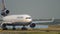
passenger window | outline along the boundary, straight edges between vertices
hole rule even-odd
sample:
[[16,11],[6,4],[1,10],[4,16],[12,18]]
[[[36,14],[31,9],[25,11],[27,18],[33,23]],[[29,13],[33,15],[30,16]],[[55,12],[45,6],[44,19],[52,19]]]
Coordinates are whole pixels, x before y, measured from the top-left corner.
[[22,17],[16,17],[19,18],[24,18]]

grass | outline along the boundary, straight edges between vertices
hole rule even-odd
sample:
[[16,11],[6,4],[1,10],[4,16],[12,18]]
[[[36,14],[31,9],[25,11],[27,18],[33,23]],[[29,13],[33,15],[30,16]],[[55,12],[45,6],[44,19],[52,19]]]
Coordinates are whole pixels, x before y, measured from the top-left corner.
[[[22,30],[19,29],[15,30],[0,30],[0,34],[60,34],[60,28],[45,28],[47,29],[44,28],[42,29],[34,29]],[[53,31],[50,31],[51,30]]]
[[60,34],[60,32],[20,32],[16,31],[18,32],[0,32],[0,34]]

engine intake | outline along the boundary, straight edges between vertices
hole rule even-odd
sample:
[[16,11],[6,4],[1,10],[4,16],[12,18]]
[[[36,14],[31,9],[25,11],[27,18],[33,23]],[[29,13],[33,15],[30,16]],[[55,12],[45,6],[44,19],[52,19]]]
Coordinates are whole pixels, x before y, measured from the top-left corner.
[[5,10],[1,12],[2,17],[3,16],[7,16],[8,15],[10,11],[9,10]]
[[6,10],[6,14],[9,14],[10,11],[8,10]]
[[33,23],[29,25],[31,26],[29,27],[33,28],[37,25],[34,23]]

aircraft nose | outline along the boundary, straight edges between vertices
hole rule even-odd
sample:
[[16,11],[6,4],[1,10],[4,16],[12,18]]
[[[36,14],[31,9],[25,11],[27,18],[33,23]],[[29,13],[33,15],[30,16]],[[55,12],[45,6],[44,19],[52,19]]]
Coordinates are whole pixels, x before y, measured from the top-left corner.
[[32,21],[32,19],[28,19],[28,21]]
[[32,22],[32,19],[27,19],[27,22]]

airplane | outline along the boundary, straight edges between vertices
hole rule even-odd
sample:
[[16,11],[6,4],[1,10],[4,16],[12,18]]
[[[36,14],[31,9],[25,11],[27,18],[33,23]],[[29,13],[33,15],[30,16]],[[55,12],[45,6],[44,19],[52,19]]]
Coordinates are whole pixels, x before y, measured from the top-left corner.
[[37,25],[34,23],[32,23],[32,17],[31,16],[27,14],[15,15],[9,15],[10,11],[6,9],[8,8],[5,7],[4,0],[2,0],[2,8],[1,15],[3,22],[2,20],[1,26],[3,30],[7,30],[7,26],[6,28],[7,25],[12,25],[13,26],[13,30],[17,29],[14,27],[17,25],[21,25],[24,26],[20,29],[24,30],[28,30],[26,29],[28,28],[24,27],[30,25],[31,28],[35,27]]

